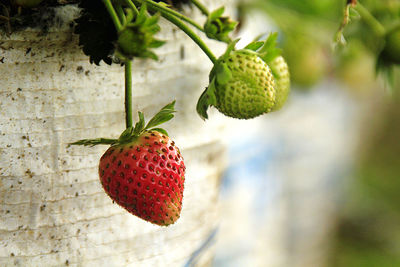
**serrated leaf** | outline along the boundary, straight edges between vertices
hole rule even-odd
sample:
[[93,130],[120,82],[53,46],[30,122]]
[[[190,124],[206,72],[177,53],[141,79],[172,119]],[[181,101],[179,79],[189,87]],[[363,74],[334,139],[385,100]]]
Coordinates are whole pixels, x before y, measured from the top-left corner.
[[156,114],[154,116],[148,123],[145,128],[147,130],[166,122],[170,120],[174,117],[174,114],[173,114],[175,111],[174,107],[176,100],[165,106]]

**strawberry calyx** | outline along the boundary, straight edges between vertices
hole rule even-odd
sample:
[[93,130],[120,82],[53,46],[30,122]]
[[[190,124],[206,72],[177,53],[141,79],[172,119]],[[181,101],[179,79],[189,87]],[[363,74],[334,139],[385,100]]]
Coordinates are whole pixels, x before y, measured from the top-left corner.
[[273,68],[273,64],[271,64],[277,57],[281,56],[282,52],[282,49],[278,48],[277,47],[277,42],[278,34],[279,33],[275,32],[269,35],[266,40],[261,41],[256,38],[256,40],[247,45],[245,48],[246,49],[253,51],[266,63],[268,64],[275,78],[279,78],[279,71]]
[[117,56],[125,61],[134,58],[132,57],[149,58],[156,60],[158,59],[157,55],[149,49],[161,47],[166,41],[158,40],[153,36],[160,31],[160,27],[158,23],[160,16],[159,12],[152,16],[148,15],[146,3],[143,3],[138,14],[134,14],[133,10],[129,8],[127,10],[126,22],[118,32],[117,47]]
[[136,123],[134,127],[129,127],[122,132],[118,139],[103,138],[89,139],[83,139],[69,144],[72,145],[81,145],[85,146],[106,145],[119,145],[129,143],[135,140],[140,137],[143,133],[151,131],[156,131],[168,136],[168,134],[166,130],[162,128],[156,127],[170,120],[174,117],[175,110],[174,106],[176,101],[175,100],[165,106],[149,120],[146,125],[144,114],[139,111],[138,114],[139,119]]
[[235,29],[238,24],[238,22],[232,20],[230,17],[222,16],[224,12],[225,8],[221,7],[214,11],[209,14],[207,19],[204,25],[204,31],[208,38],[218,40],[223,42],[230,43],[231,41],[229,34]]

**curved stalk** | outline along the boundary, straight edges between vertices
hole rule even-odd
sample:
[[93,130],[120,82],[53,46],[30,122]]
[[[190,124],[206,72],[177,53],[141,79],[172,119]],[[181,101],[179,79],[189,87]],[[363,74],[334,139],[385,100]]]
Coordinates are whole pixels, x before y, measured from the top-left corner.
[[192,3],[206,16],[210,15],[209,14],[209,11],[208,10],[202,3],[197,0],[191,0]]
[[383,25],[360,3],[358,2],[355,8],[357,10],[361,17],[370,28],[374,31],[377,36],[383,36],[386,32],[386,31]]
[[[183,21],[185,21],[196,28],[201,31],[204,31],[202,26],[197,23],[193,20],[185,16],[184,15],[169,8],[159,4],[155,2],[151,3],[148,3],[149,7],[148,5],[149,10],[157,9],[160,13],[165,12],[167,12],[180,19]],[[126,0],[127,5],[132,8],[135,7],[136,9],[136,7],[132,2],[131,0]],[[140,4],[140,0],[132,0],[135,2],[139,2]],[[153,8],[152,9],[152,5],[153,4],[157,7]]]
[[153,1],[149,0],[135,0],[133,1],[138,2],[142,5],[145,1],[148,5],[149,10],[157,12],[157,11],[160,12],[163,17],[175,25],[188,35],[203,51],[209,58],[214,64],[218,60],[208,47],[198,35],[184,23],[183,22],[179,17],[177,17],[172,13],[168,11],[165,11],[165,7]]
[[116,28],[117,32],[119,32],[122,27],[122,25],[118,17],[117,13],[114,8],[110,0],[103,0],[103,2],[114,24]]

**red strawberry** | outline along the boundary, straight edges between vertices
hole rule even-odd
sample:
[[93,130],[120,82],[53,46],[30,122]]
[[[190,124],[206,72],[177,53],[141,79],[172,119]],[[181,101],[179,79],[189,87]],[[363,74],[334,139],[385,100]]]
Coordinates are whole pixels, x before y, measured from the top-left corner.
[[73,143],[80,145],[112,144],[110,148],[104,153],[100,160],[99,167],[100,180],[105,191],[115,202],[133,214],[145,220],[158,225],[166,226],[175,223],[180,216],[182,204],[185,176],[185,166],[179,150],[163,129],[153,127],[171,119],[174,111],[174,102],[165,107],[151,119],[145,127],[143,114],[139,112],[139,122],[132,128],[125,130],[118,140],[112,139],[105,139],[83,140]]
[[182,204],[185,168],[183,160],[179,150],[171,140],[165,135],[156,131],[146,131],[140,135],[137,139],[129,143],[111,146],[100,159],[99,170],[100,179],[104,189],[109,196],[117,203],[133,214],[143,219],[159,225],[168,225],[173,223],[179,218]]

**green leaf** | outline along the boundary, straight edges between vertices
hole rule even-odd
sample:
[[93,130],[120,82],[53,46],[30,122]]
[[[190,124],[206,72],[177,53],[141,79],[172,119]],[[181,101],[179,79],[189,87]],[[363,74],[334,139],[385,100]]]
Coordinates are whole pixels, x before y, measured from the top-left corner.
[[262,60],[268,64],[272,61],[278,56],[281,55],[282,51],[281,49],[276,47],[277,45],[277,40],[278,34],[279,33],[275,32],[270,34],[262,47],[257,51],[258,55]]
[[159,40],[154,39],[149,45],[148,47],[151,48],[156,48],[160,47],[166,43],[165,41]]
[[69,144],[70,145],[76,145],[91,146],[91,147],[102,144],[107,145],[111,145],[117,143],[118,140],[116,139],[100,138],[96,138],[98,139],[85,139],[74,142]]
[[207,111],[209,106],[215,106],[217,105],[217,101],[215,93],[215,77],[211,82],[208,88],[203,92],[198,101],[196,108],[196,110],[199,115],[203,120],[208,119],[208,116]]
[[214,20],[222,16],[224,12],[225,8],[224,6],[221,7],[215,10],[210,13],[209,18],[210,20]]
[[139,121],[135,124],[135,128],[134,128],[133,132],[135,135],[139,135],[144,129],[145,123],[144,115],[143,113],[139,111],[138,114]]
[[131,8],[127,8],[129,9],[126,9],[126,23],[128,24],[132,22],[135,17],[135,14],[134,14],[132,9]]
[[253,51],[257,51],[259,49],[264,45],[264,41],[254,41],[256,42],[252,42],[245,47],[244,49],[248,49]]
[[225,58],[230,56],[228,55],[232,52],[231,51],[235,50],[235,47],[238,42],[239,42],[240,38],[239,38],[235,40],[230,42],[227,47],[226,51],[225,52],[221,57],[221,58]]
[[167,136],[169,136],[166,130],[165,130],[161,128],[153,128],[150,130],[159,132]]
[[160,15],[159,13],[156,14],[148,18],[144,24],[144,26],[152,26],[157,24],[159,19]]
[[134,129],[132,127],[128,127],[130,128],[125,129],[121,134],[118,139],[118,141],[124,140],[128,140],[132,138],[133,135],[134,137]]
[[148,123],[145,128],[145,130],[147,130],[166,122],[170,120],[174,117],[174,114],[173,114],[175,111],[174,106],[176,101],[174,99],[174,101],[169,104],[168,104],[165,106],[156,114],[154,116]]
[[228,67],[227,64],[221,62],[216,65],[216,70],[215,74],[216,82],[220,85],[226,84],[232,77],[232,73]]

